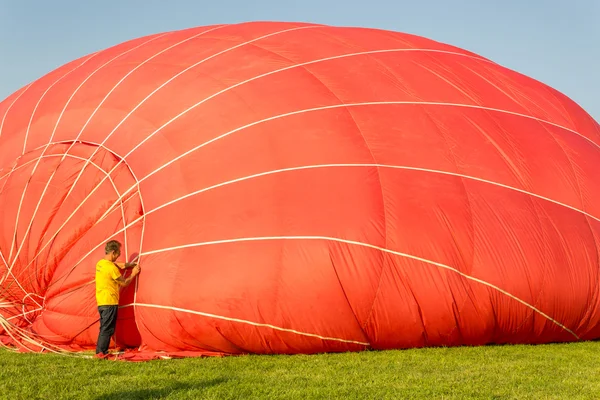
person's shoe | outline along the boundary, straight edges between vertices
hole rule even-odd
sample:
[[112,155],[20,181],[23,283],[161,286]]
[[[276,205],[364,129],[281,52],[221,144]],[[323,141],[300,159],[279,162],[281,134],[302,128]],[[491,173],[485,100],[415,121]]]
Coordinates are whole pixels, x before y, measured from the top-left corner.
[[101,352],[102,353],[96,353],[94,357],[100,359],[107,359],[108,355]]

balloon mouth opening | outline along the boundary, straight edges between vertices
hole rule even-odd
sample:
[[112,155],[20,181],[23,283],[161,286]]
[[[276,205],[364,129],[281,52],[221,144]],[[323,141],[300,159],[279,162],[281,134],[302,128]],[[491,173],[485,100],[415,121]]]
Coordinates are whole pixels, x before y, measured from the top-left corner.
[[[71,315],[75,312],[82,321],[81,326],[72,328],[81,331],[94,324],[98,317],[95,303],[94,264],[104,255],[104,245],[108,240],[117,239],[123,244],[122,257],[129,261],[139,258],[143,237],[144,213],[139,183],[126,161],[102,145],[78,141],[68,141],[41,146],[22,155],[0,173],[0,207],[3,211],[3,225],[0,229],[0,340],[0,345],[8,339],[14,345],[22,345],[29,350],[27,343],[32,341],[39,344],[59,343],[69,336],[74,344],[85,345],[86,340],[56,322],[58,315]],[[67,306],[75,300],[78,305],[77,311]]]

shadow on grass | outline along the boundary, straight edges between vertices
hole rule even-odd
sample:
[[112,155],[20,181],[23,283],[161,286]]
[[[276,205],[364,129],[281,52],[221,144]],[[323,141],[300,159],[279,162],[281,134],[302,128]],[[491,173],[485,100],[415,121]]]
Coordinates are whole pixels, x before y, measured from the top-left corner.
[[101,395],[95,398],[97,400],[148,399],[162,398],[180,391],[196,389],[205,389],[228,381],[228,379],[222,378],[218,378],[205,381],[200,381],[196,383],[182,382],[174,382],[160,388],[128,390],[121,390],[113,393]]

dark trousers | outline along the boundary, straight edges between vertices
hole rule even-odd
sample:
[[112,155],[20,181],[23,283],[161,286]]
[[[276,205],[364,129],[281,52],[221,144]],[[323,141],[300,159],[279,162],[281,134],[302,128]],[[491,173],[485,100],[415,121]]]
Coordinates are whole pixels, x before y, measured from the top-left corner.
[[117,320],[118,305],[108,305],[106,306],[99,306],[98,309],[100,316],[100,329],[98,339],[97,341],[96,354],[101,353],[107,354],[111,338],[115,331],[116,324]]

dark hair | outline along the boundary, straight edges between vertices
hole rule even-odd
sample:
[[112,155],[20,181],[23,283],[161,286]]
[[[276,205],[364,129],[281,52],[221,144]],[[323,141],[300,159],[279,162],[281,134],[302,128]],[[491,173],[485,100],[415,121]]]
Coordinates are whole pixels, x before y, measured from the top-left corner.
[[113,251],[119,253],[121,248],[121,244],[119,241],[115,240],[110,240],[112,241],[107,242],[105,248],[105,254],[108,254]]

